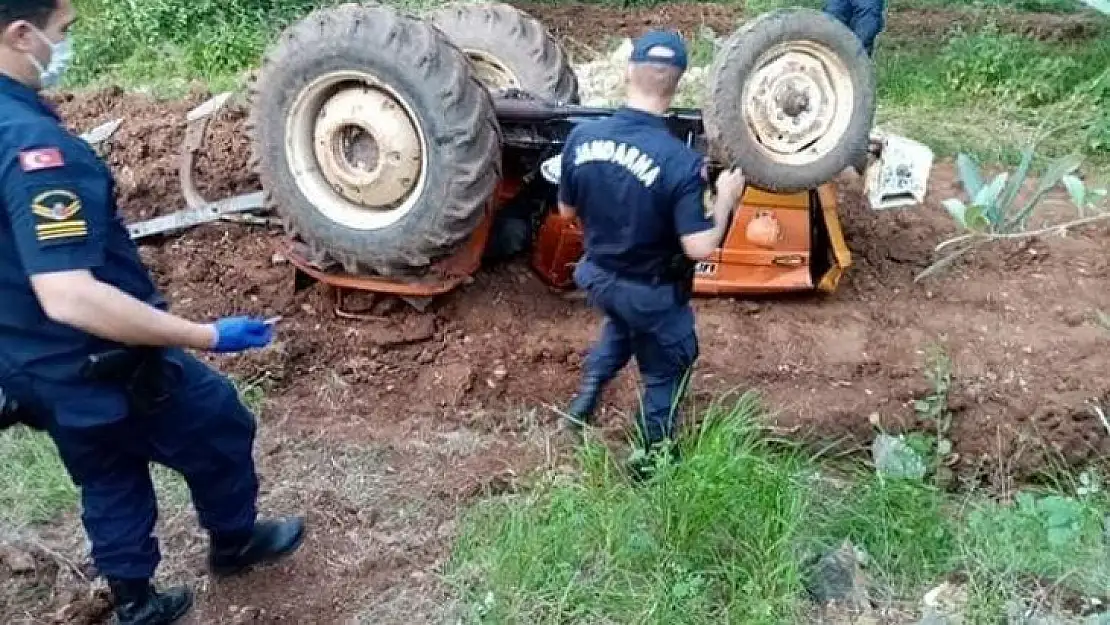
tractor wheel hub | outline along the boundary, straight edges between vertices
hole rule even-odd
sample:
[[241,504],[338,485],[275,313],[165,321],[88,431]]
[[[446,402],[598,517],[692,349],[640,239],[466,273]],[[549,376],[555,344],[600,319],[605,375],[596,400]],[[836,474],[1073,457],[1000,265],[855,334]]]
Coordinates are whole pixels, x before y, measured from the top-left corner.
[[820,157],[836,144],[851,116],[852,88],[848,70],[832,51],[811,42],[792,42],[774,47],[765,54],[747,88],[745,101],[750,128],[761,146],[785,162],[812,160]]
[[314,150],[322,174],[340,195],[371,210],[391,207],[411,193],[419,179],[421,163],[420,139],[416,128],[404,111],[389,94],[370,88],[341,91],[329,99],[319,111],[314,132]]

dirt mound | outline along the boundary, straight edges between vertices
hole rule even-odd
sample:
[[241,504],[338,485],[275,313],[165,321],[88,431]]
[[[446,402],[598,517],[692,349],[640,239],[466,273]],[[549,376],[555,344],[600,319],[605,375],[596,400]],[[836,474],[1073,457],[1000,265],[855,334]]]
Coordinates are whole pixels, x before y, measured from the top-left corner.
[[[185,207],[178,180],[179,157],[186,134],[186,114],[213,94],[198,89],[181,101],[163,101],[136,94],[127,94],[117,87],[86,95],[62,94],[53,99],[68,126],[81,133],[103,123],[122,118],[125,122],[107,145],[106,160],[116,174],[120,207],[128,222],[173,212]],[[250,154],[249,142],[243,128],[246,112],[241,105],[231,105],[213,117],[203,152],[197,156],[197,187],[205,197],[216,198],[259,189],[258,178],[246,167]]]
[[[524,2],[512,3],[537,17],[557,36],[567,41],[570,48],[577,53],[588,53],[588,48],[601,49],[612,38],[634,37],[651,28],[676,28],[689,38],[705,26],[721,36],[731,33],[747,14],[742,6],[707,3],[687,3],[648,7],[629,7],[616,11],[604,5],[590,4],[548,4]],[[901,9],[893,6],[888,14],[886,32],[888,36],[912,38],[916,40],[944,37],[959,28],[979,28],[993,21],[1001,30],[1044,41],[1082,40],[1101,36],[1106,29],[1086,15],[1026,14],[1006,11],[956,11],[936,9]]]

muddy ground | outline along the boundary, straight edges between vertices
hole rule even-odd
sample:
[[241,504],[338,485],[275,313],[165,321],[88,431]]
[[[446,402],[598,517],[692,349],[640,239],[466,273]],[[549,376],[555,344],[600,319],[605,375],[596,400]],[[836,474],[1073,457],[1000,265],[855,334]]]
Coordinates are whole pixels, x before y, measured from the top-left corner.
[[[376,320],[337,319],[328,291],[318,286],[295,294],[292,268],[276,251],[282,232],[268,227],[217,223],[143,246],[143,254],[178,314],[197,319],[244,313],[282,316],[276,345],[252,354],[209,358],[218,368],[266,388],[259,452],[265,511],[307,511],[313,532],[305,548],[290,564],[231,583],[214,584],[203,573],[204,542],[186,506],[161,522],[166,579],[194,582],[203,591],[191,623],[437,623],[453,615],[449,595],[434,573],[449,553],[458,507],[482,493],[512,488],[531,467],[560,465],[550,406],[561,406],[576,386],[580,364],[600,320],[580,302],[549,291],[521,261],[486,268],[469,284],[420,313],[401,307],[376,307]],[[951,165],[939,163],[924,207],[875,214],[865,206],[856,177],[841,179],[840,211],[854,263],[835,294],[786,298],[699,300],[697,306],[702,355],[694,382],[700,404],[725,390],[750,387],[761,392],[775,411],[770,425],[820,445],[834,440],[844,450],[865,448],[873,434],[872,419],[893,430],[916,425],[912,401],[930,390],[924,375],[924,351],[933,343],[943,346],[955,364],[951,407],[959,473],[972,482],[1028,478],[1061,462],[1080,464],[1110,452],[1106,428],[1086,402],[1110,397],[1106,353],[1110,332],[1098,322],[1098,311],[1110,310],[1104,228],[992,247],[936,280],[914,285],[912,277],[931,262],[933,245],[953,232],[939,201],[958,192]],[[106,156],[118,176],[120,209],[129,222],[182,208],[176,170],[185,112],[206,95],[168,104],[107,91],[58,99],[64,118],[80,131],[117,117],[127,119]],[[58,526],[54,553],[37,550],[35,571],[17,578],[21,598],[0,606],[3,623],[96,622],[107,605],[99,598],[75,600],[89,591],[71,565],[81,560],[75,516]],[[680,5],[619,15],[594,8],[533,8],[554,30],[596,40],[656,22],[687,25],[733,19],[724,9]],[[210,198],[257,189],[241,109],[228,110],[217,119],[200,164],[201,188]],[[636,378],[630,371],[614,384],[602,419],[608,433],[617,440],[635,403]],[[1036,16],[1023,24],[1059,23],[1055,36],[1075,36],[1070,18]],[[891,28],[918,18],[897,12]]]
[[[588,55],[614,38],[633,37],[650,28],[675,28],[691,37],[703,28],[708,28],[719,36],[728,36],[749,12],[740,4],[671,3],[654,7],[632,7],[616,11],[601,5],[557,4],[513,2],[518,6],[539,18],[551,31],[564,40],[572,52]],[[957,14],[943,9],[904,9],[894,6],[888,15],[882,38],[939,41],[957,29],[970,30],[994,23],[1001,32],[1013,33],[1043,41],[1061,41],[1082,40],[1098,36],[1105,29],[1087,15],[1030,14],[988,9]]]

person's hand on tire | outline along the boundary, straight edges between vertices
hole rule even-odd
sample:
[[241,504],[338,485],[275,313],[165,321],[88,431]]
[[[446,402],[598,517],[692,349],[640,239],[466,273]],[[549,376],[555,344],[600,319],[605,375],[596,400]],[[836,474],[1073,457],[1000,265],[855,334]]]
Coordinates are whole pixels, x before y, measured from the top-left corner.
[[746,179],[741,169],[737,167],[722,172],[718,177],[716,183],[717,193],[718,197],[728,198],[735,203],[740,199],[746,184]]
[[247,349],[264,347],[270,343],[273,337],[273,326],[261,319],[244,316],[235,316],[221,319],[215,322],[214,326],[216,338],[210,350],[214,352],[222,353],[243,351]]

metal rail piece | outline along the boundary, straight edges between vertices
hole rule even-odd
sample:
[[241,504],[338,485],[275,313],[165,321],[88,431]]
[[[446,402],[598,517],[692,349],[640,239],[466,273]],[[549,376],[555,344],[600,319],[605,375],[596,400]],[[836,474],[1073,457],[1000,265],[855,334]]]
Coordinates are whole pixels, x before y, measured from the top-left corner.
[[230,215],[258,210],[264,207],[264,192],[255,192],[236,196],[197,207],[174,212],[170,214],[131,224],[127,226],[132,239],[134,240],[181,230],[205,223],[215,221]]

